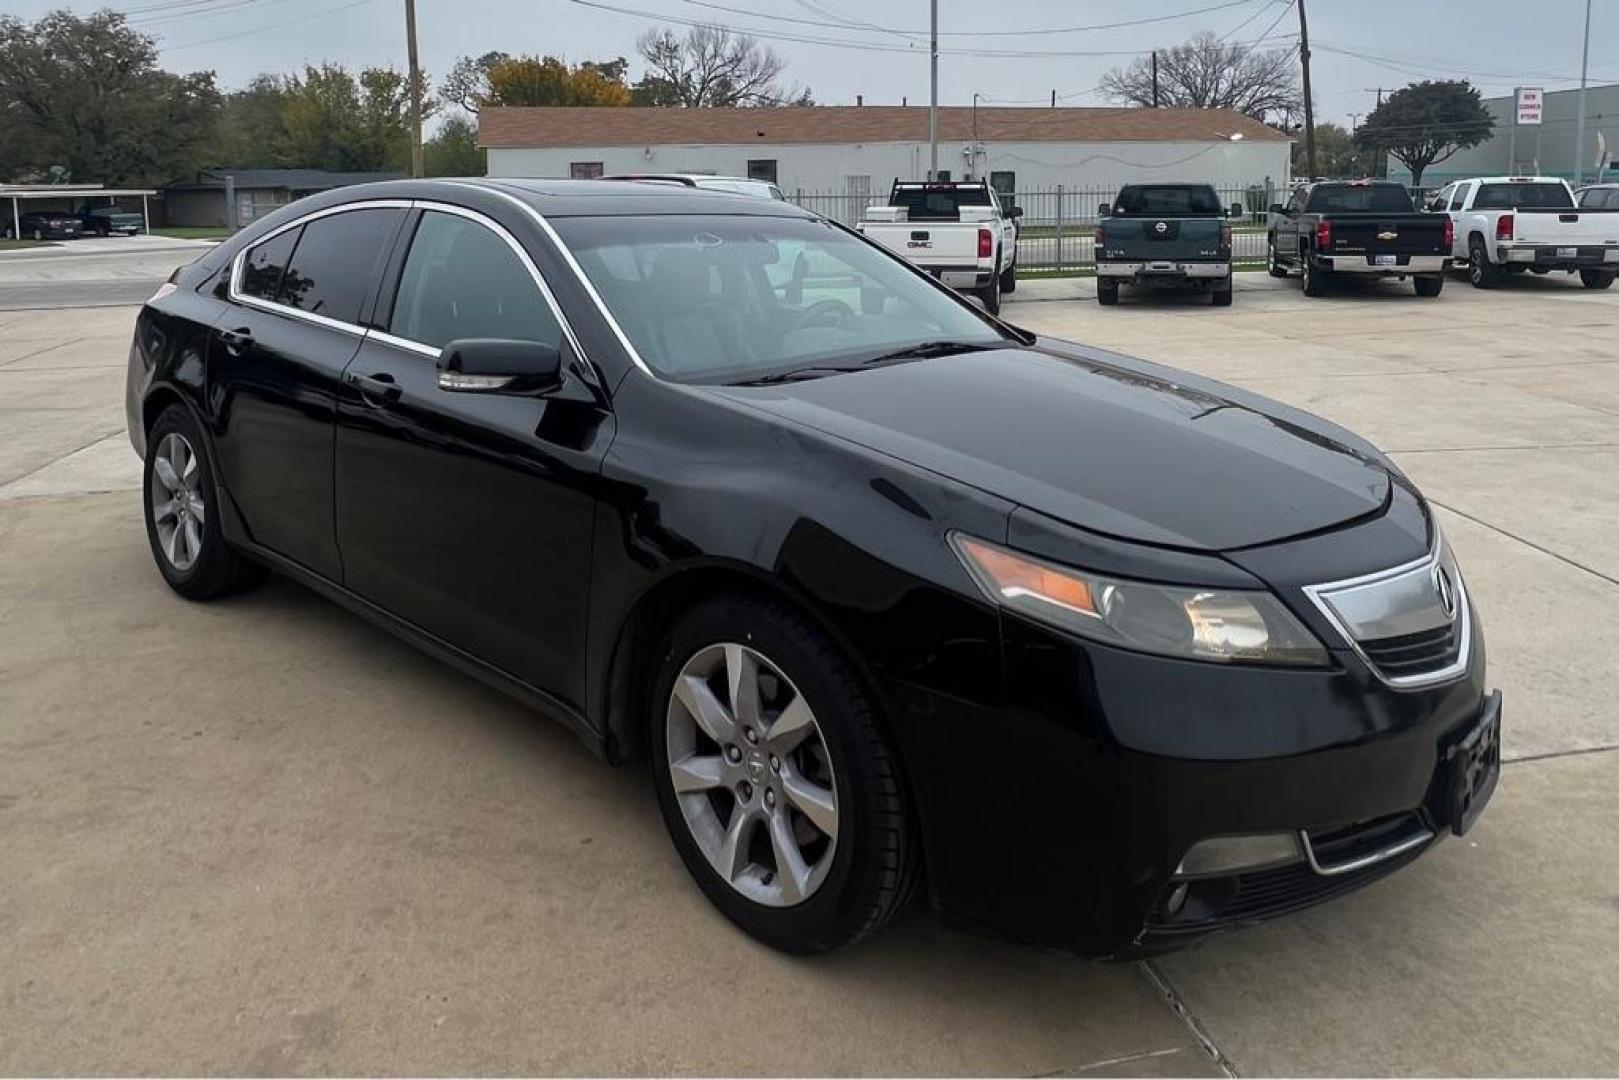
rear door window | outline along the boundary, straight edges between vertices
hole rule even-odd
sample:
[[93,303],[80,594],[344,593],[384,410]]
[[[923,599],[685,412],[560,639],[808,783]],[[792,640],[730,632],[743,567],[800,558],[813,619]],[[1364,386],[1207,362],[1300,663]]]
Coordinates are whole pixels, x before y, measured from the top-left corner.
[[294,228],[280,234],[250,249],[244,261],[238,290],[244,295],[267,301],[275,301],[286,265],[301,233],[301,228]]
[[422,215],[404,265],[389,325],[391,335],[434,348],[465,338],[496,338],[540,342],[561,346],[562,332],[560,322],[523,262],[501,236],[475,220],[430,210]]
[[359,323],[363,303],[377,282],[390,240],[405,211],[401,209],[369,208],[337,213],[307,222],[290,259],[276,298],[278,303],[347,323]]

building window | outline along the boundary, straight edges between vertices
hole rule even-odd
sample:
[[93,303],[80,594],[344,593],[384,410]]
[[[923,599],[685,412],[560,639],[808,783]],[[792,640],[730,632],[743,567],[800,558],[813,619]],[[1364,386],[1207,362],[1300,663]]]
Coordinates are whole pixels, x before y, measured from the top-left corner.
[[777,160],[773,159],[750,159],[747,163],[747,175],[749,179],[778,183]]
[[947,183],[952,182],[952,171],[947,169],[943,169],[936,172],[935,180],[942,183]]
[[570,164],[570,179],[595,179],[604,176],[604,163],[599,161],[590,162],[574,162]]

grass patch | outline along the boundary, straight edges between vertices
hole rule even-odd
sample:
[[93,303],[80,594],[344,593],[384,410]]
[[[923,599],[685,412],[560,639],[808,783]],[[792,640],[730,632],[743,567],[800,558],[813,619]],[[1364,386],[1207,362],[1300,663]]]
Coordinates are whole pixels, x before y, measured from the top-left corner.
[[[1074,267],[1030,267],[1018,266],[1017,271],[1018,281],[1069,278],[1091,278],[1096,276],[1094,266]],[[1267,267],[1265,263],[1260,261],[1239,261],[1232,264],[1234,273],[1266,271]]]
[[[1053,239],[1058,235],[1055,226],[1031,225],[1020,228],[1019,239]],[[1093,236],[1095,225],[1064,226],[1061,234],[1064,239],[1073,238],[1088,238]],[[1242,224],[1233,226],[1233,232],[1237,234],[1267,233],[1268,226],[1264,224]]]
[[228,238],[232,231],[225,227],[163,227],[152,230],[152,235],[181,239],[204,240],[222,240]]
[[27,239],[0,239],[0,251],[17,250],[39,247],[54,246],[52,242],[44,242]]

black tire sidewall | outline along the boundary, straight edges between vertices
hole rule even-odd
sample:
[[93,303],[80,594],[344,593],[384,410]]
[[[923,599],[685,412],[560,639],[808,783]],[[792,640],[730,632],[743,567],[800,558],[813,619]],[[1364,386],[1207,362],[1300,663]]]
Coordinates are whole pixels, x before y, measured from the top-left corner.
[[[199,425],[185,406],[176,404],[164,410],[148,430],[142,488],[143,512],[149,544],[159,571],[173,590],[189,599],[204,599],[218,594],[228,588],[236,568],[236,558],[225,542],[220,527],[220,516],[208,446]],[[186,439],[197,459],[202,475],[199,487],[204,506],[201,553],[189,568],[182,570],[174,566],[163,552],[158,538],[151,497],[156,449],[164,437],[171,432],[179,433]]]
[[[692,611],[671,630],[661,647],[646,720],[650,765],[660,809],[680,857],[708,899],[744,931],[773,947],[792,953],[822,953],[859,936],[883,887],[881,859],[885,854],[872,828],[882,817],[878,801],[884,782],[865,744],[875,717],[853,671],[827,639],[801,618],[772,603],[737,598],[712,601]],[[839,834],[831,868],[812,897],[787,909],[764,906],[737,893],[711,866],[687,827],[668,772],[666,712],[674,680],[685,663],[702,648],[721,642],[737,642],[759,651],[785,673],[813,710],[831,759],[839,811]]]

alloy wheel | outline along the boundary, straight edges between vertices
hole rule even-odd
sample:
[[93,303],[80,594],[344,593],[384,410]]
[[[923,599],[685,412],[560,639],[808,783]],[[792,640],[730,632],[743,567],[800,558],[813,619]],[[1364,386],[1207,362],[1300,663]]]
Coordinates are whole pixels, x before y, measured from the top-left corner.
[[150,491],[151,508],[159,545],[166,559],[176,570],[187,571],[194,565],[202,550],[206,510],[201,488],[201,471],[196,452],[184,436],[177,432],[169,432],[160,441],[153,455]]
[[688,660],[675,678],[666,712],[666,764],[686,827],[712,868],[739,894],[762,905],[781,908],[799,904],[811,897],[826,879],[836,848],[839,820],[836,784],[825,739],[806,699],[772,660],[744,645],[727,642],[704,647]]

